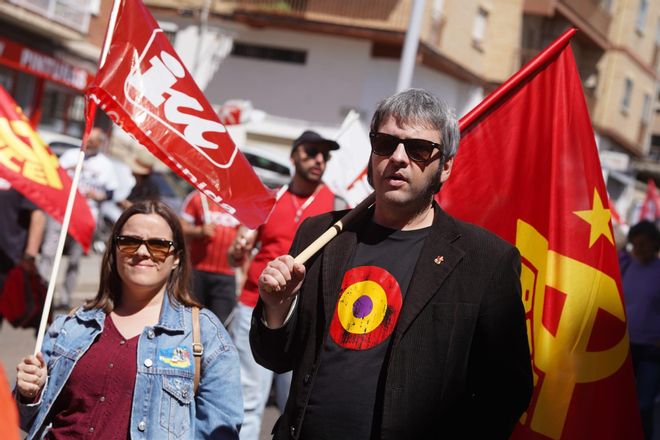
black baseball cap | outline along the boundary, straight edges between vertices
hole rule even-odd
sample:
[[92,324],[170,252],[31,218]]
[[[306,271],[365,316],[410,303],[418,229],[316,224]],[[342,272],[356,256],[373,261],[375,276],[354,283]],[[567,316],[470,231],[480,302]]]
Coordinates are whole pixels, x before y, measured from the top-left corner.
[[329,150],[336,150],[340,148],[339,144],[332,140],[324,138],[316,132],[309,130],[305,130],[299,137],[293,141],[291,153],[301,144],[310,145],[320,145],[327,146]]

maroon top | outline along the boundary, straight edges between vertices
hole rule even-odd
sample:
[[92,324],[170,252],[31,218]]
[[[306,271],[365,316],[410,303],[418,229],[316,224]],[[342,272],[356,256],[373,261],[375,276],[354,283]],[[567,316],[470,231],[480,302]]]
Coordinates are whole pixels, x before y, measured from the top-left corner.
[[110,316],[106,315],[104,329],[83,356],[79,359],[66,383],[52,408],[50,418],[53,427],[47,433],[46,439],[69,439],[73,438],[98,439],[129,439],[129,426],[133,394],[137,371],[137,344],[139,335],[127,340],[117,330]]

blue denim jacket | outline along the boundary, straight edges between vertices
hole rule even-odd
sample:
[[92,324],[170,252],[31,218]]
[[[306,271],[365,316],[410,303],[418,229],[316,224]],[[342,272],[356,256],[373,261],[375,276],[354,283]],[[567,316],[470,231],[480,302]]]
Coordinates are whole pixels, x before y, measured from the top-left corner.
[[[200,328],[203,347],[202,364],[199,387],[196,396],[193,390],[194,366],[192,359],[192,313],[190,308],[171,301],[166,293],[158,325],[145,327],[138,340],[137,375],[133,396],[130,424],[130,439],[237,439],[243,415],[243,407],[238,355],[225,329],[214,315],[204,308],[200,313]],[[103,327],[106,314],[100,309],[84,310],[80,307],[73,316],[60,316],[48,329],[42,349],[48,370],[48,378],[39,401],[33,404],[19,404],[21,427],[28,432],[27,439],[43,438],[50,426],[46,418],[78,360],[83,356]],[[171,366],[172,350],[178,348],[186,349],[191,356],[190,367]]]

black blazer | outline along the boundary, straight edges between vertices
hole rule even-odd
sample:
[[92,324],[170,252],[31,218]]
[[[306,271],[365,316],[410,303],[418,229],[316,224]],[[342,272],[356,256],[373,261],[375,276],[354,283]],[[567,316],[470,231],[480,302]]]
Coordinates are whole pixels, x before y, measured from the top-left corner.
[[[481,228],[452,218],[434,203],[435,215],[433,225],[416,264],[414,272],[379,380],[372,437],[383,439],[507,439],[529,403],[533,387],[531,365],[519,276],[520,256],[516,248]],[[356,232],[364,225],[365,219],[349,226],[307,263],[307,273],[299,294],[296,309],[291,318],[282,329],[270,330],[261,323],[262,305],[260,300],[254,311],[250,336],[253,354],[260,364],[277,372],[293,370],[292,384],[285,411],[273,430],[276,439],[298,439],[317,368],[322,342],[326,336],[339,293],[343,275],[357,242]],[[346,212],[334,212],[308,219],[299,227],[290,254],[296,255]]]

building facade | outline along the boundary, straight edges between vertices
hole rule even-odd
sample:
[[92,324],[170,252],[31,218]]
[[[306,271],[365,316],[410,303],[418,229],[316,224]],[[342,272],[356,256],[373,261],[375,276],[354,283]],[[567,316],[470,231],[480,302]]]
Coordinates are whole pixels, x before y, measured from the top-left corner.
[[[402,47],[412,8],[413,0],[349,2],[330,0],[301,1],[198,1],[176,2],[177,8],[171,1],[147,0],[147,4],[166,31],[176,32],[175,48],[201,84],[207,97],[213,104],[236,98],[250,100],[256,108],[282,116],[326,123],[339,123],[351,108],[366,116],[370,115],[379,100],[395,92]],[[518,47],[522,0],[484,1],[434,1],[425,1],[420,44],[412,86],[426,88],[446,98],[461,115],[466,113],[491,90],[519,68]],[[221,62],[206,55],[205,49],[224,38],[232,39],[231,50]],[[196,72],[200,59],[210,65],[213,72]],[[205,4],[209,11],[209,20],[202,25]],[[497,32],[502,28],[511,29],[511,32]]]
[[533,56],[569,26],[577,27],[580,31],[574,39],[573,47],[590,113],[610,198],[623,218],[630,222],[636,221],[637,212],[645,191],[645,183],[648,178],[660,179],[660,169],[651,147],[654,129],[654,108],[658,98],[658,69],[660,61],[660,3],[652,0],[525,0],[524,7],[522,46],[522,57]]
[[[74,1],[54,0],[41,1],[31,0],[0,0],[0,83],[18,103],[36,129],[80,137],[84,126],[84,91],[93,79],[112,3],[108,0],[78,0]],[[101,119],[100,124],[109,127],[109,121]]]

